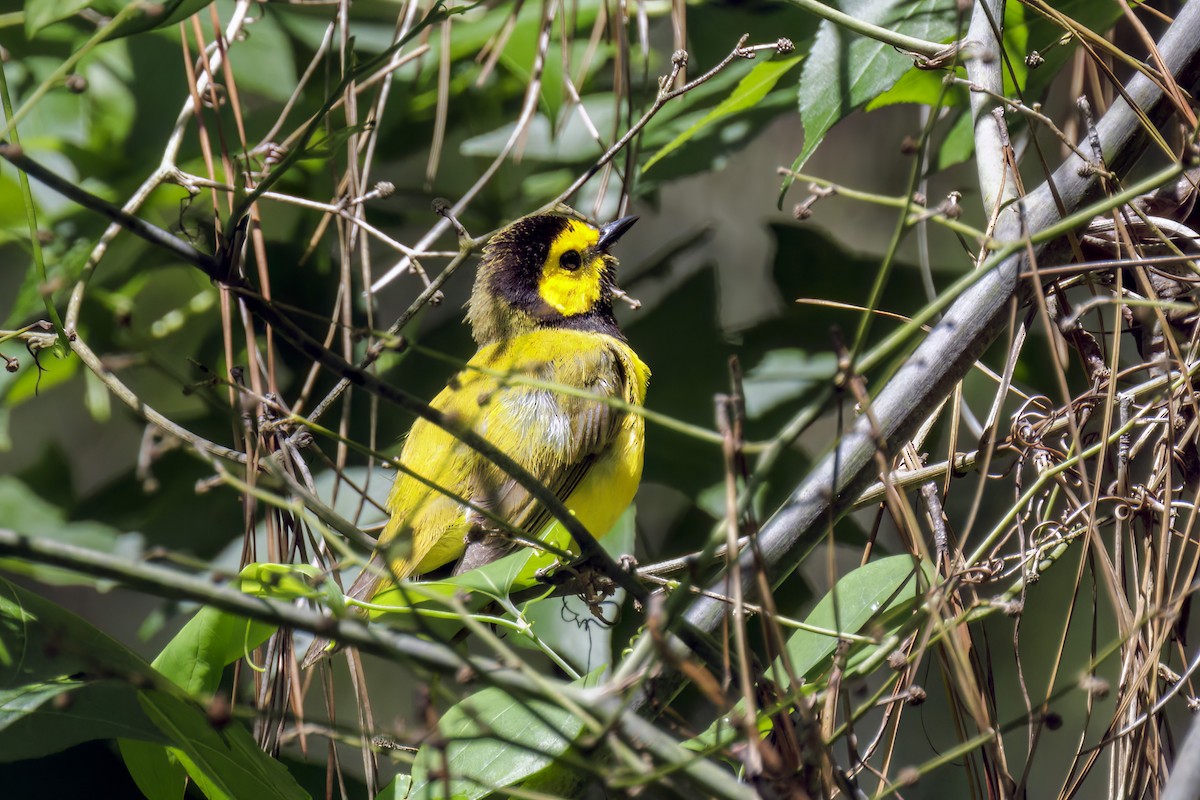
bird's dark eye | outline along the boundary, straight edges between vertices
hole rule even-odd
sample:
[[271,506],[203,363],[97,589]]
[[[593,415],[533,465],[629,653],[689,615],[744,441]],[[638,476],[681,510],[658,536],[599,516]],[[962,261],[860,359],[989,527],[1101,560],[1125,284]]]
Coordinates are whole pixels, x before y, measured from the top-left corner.
[[571,250],[564,253],[560,258],[559,264],[564,269],[571,271],[575,271],[581,267],[581,258],[579,252]]

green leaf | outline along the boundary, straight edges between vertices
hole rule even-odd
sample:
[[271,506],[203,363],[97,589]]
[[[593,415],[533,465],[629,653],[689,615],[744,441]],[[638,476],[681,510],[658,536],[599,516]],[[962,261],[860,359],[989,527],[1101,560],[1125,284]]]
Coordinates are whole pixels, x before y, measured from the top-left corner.
[[107,423],[111,417],[111,395],[107,387],[99,377],[90,370],[83,371],[85,382],[85,397],[84,402],[93,420],[100,424]]
[[225,666],[248,654],[267,639],[276,630],[277,626],[249,620],[205,606],[188,622],[154,660],[153,666],[193,697],[202,698],[209,696],[217,690]]
[[[205,606],[188,622],[160,653],[152,664],[157,670],[193,697],[203,700],[217,691],[225,666],[247,655],[277,631],[277,626],[250,620]],[[182,779],[190,775],[213,796],[225,796],[222,782],[212,777],[197,776],[196,771],[203,771],[212,765],[204,759],[181,752],[176,748],[158,748],[135,741],[121,741],[121,753],[135,782],[151,800],[179,798]],[[305,565],[254,563],[245,567],[239,575],[238,588],[249,594],[290,600],[314,595],[313,583],[321,577],[318,569]]]
[[[48,286],[72,286],[81,274],[93,242],[81,238],[57,239],[42,250],[46,269],[46,281],[33,266],[31,257],[27,262],[24,277],[19,288],[15,290],[3,327],[14,328],[38,318],[45,313],[43,293]],[[13,200],[19,200],[21,193],[16,190],[17,184],[0,176],[0,221],[9,219],[12,211]],[[32,358],[23,353],[20,358],[24,366],[27,361],[32,363]],[[24,225],[24,206],[19,207],[21,218],[20,223]],[[28,229],[23,228],[21,240],[28,239]],[[13,403],[10,397],[7,402]],[[35,115],[35,120],[41,116]]]
[[[523,158],[538,162],[571,164],[593,159],[603,152],[603,147],[591,134],[578,109],[574,109],[557,132],[548,116],[537,113],[530,121],[523,134]],[[460,153],[465,156],[495,157],[501,152],[517,126],[513,121],[487,133],[469,138],[460,145]],[[610,130],[614,122],[614,110],[611,96],[606,94],[583,97],[583,106],[595,126],[601,131]]]
[[[587,62],[592,73],[603,64],[610,46],[601,43],[597,52],[588,53],[593,44],[587,35],[600,7],[600,3],[590,0],[576,4],[570,16],[570,23],[577,35],[568,38],[567,57],[564,62],[561,39],[557,36],[553,37],[545,54],[546,66],[541,76],[540,95],[541,103],[550,119],[558,119],[564,100],[564,69],[578,80],[580,85],[586,85],[588,76],[577,76],[578,66]],[[532,68],[541,51],[542,16],[544,11],[539,4],[525,4],[518,14],[517,21],[498,61],[523,84],[528,84],[532,78]]]
[[[1028,26],[1026,22],[1025,6],[1020,3],[1008,3],[1005,7],[1003,23],[1003,46],[1008,62],[1002,71],[1004,92],[1008,97],[1018,90],[1025,92],[1028,73],[1025,58],[1028,53]],[[1017,81],[1014,86],[1013,79],[1014,75]]]
[[[1011,34],[1014,42],[1022,42],[1020,61],[1031,50],[1038,50],[1044,58],[1044,64],[1029,72],[1026,82],[1029,91],[1025,102],[1039,101],[1061,68],[1077,50],[1078,38],[1072,36],[1066,44],[1059,43],[1066,32],[1057,23],[1040,13],[1022,14],[1021,19],[1010,22],[1006,11],[1007,40]],[[1098,3],[1093,0],[1059,0],[1052,4],[1056,11],[1072,19],[1077,23],[1097,32],[1107,31],[1122,15],[1122,3]]]
[[[830,592],[825,595],[804,621],[808,625],[845,634],[860,634],[871,628],[894,629],[905,623],[922,601],[934,575],[931,566],[908,555],[899,555],[879,559],[856,569],[841,578]],[[839,641],[835,636],[799,629],[790,637],[786,646],[795,677],[802,680],[806,691],[814,691],[825,684],[819,678],[828,668]],[[705,731],[685,744],[689,749],[702,750],[729,744],[742,734],[729,720],[732,713],[739,713],[744,706],[740,701],[731,713],[719,718]],[[859,643],[852,647],[848,660],[848,672],[878,650],[877,646]],[[785,688],[791,683],[780,658],[768,673]],[[765,735],[770,722],[764,718],[759,725]]]
[[[268,639],[279,626],[247,619],[209,607],[202,607],[163,649],[152,664],[154,668],[193,697],[204,700],[218,689],[224,667],[245,656]],[[312,597],[319,593],[313,587],[321,578],[320,570],[310,565],[251,563],[239,573],[238,589],[248,594],[285,600]]]
[[284,564],[265,562],[257,562],[246,565],[239,574],[237,585],[241,591],[260,597],[268,597],[286,600],[292,600],[300,598],[310,598],[323,594],[319,590],[324,580],[324,573],[320,568],[306,564]]
[[322,128],[315,132],[303,149],[303,158],[319,160],[326,160],[340,156],[344,153],[346,143],[352,136],[361,134],[368,130],[370,126],[365,122],[359,124],[341,127],[331,130]]
[[21,366],[16,378],[8,384],[2,401],[11,408],[24,402],[36,399],[55,387],[67,383],[80,369],[80,360],[74,356],[56,357],[49,351],[41,351],[36,359],[21,357]]
[[[164,737],[139,709],[136,688],[140,686],[170,686],[145,661],[82,619],[43,598],[0,578],[0,760],[16,760],[47,755],[91,739],[130,736],[162,742]],[[80,676],[104,676],[90,679],[73,676]]]
[[[941,96],[942,107],[956,107],[968,105],[968,93],[964,86],[956,85],[943,92],[947,72],[939,70],[924,70],[914,67],[904,73],[894,86],[871,100],[866,106],[867,111],[899,103],[912,103],[934,105]],[[1001,67],[1005,96],[1012,96],[1017,88],[1024,92],[1028,70],[1024,60],[1027,53],[1028,27],[1025,22],[1024,6],[1019,3],[1008,3],[1005,8],[1003,24],[1003,46],[1008,63]],[[966,78],[966,70],[960,66],[953,73],[960,78]]]
[[655,164],[680,147],[703,129],[722,119],[754,107],[773,89],[780,79],[802,60],[803,54],[787,58],[777,58],[767,62],[758,64],[740,81],[729,96],[701,119],[679,134],[650,158],[643,167],[643,172],[647,171]]
[[[88,739],[124,737],[167,746],[209,798],[298,798],[306,796],[285,768],[262,752],[242,726],[234,721],[217,732],[200,707],[182,696],[182,691],[139,657],[80,618],[45,599],[0,579],[0,758],[29,758],[57,751]],[[151,787],[172,782],[171,767],[164,767],[154,750],[131,747],[137,777]],[[106,676],[94,681],[66,676]]]
[[378,794],[376,800],[405,800],[410,796],[412,785],[412,779],[411,775],[401,773],[396,775],[392,782]]
[[282,764],[265,754],[240,724],[230,724],[218,730],[198,708],[164,692],[149,691],[141,693],[139,700],[145,713],[175,744],[174,752],[191,777],[210,800],[218,798],[252,798],[292,800],[309,797]]
[[113,675],[152,685],[169,685],[140,657],[84,620],[36,594],[0,578],[0,688],[11,688],[44,682],[79,673]]
[[[834,124],[889,88],[911,67],[911,59],[889,45],[850,32],[828,21],[823,21],[801,76],[799,102],[805,135],[802,149],[792,166],[793,171],[799,170]],[[846,0],[840,4],[841,10],[859,19],[904,34],[935,42],[946,40],[956,34],[956,16],[953,3],[945,0]],[[785,192],[792,180],[788,177],[782,186]]]
[[[891,88],[870,100],[864,108],[868,112],[895,104],[908,103],[934,105],[941,98],[942,107],[955,107],[967,105],[967,91],[959,86],[953,86],[946,90],[944,83],[946,73],[942,71],[926,70],[912,68],[905,72]],[[965,70],[960,68],[955,71],[959,77],[965,77]]]
[[58,679],[0,690],[0,763],[42,757],[90,740],[129,737],[165,744],[169,741],[139,709],[137,701],[138,690],[126,680],[104,680],[78,681]]
[[182,764],[174,757],[170,748],[147,741],[131,739],[121,739],[118,743],[120,753],[131,776],[139,788],[148,800],[178,800],[183,797],[186,787],[187,773]]
[[445,747],[426,744],[418,752],[412,771],[412,788],[407,796],[416,800],[453,797],[457,800],[474,800],[492,794],[496,789],[516,784],[540,773],[566,752],[584,727],[582,721],[558,706],[542,701],[521,701],[497,688],[489,688],[465,698],[445,713],[437,726]]
[[[144,3],[111,29],[106,39],[111,40],[174,25],[206,7],[213,0],[163,0],[157,3]],[[105,17],[114,17],[129,3],[125,0],[36,0],[26,4],[27,14],[25,27],[27,37],[33,39],[36,33],[54,23],[67,18],[87,8]]]
[[[808,625],[848,633],[861,633],[874,623],[884,628],[905,621],[922,601],[934,577],[928,563],[918,561],[909,555],[898,555],[871,562],[850,572],[839,580],[835,586],[817,605],[805,620]],[[818,675],[836,649],[838,641],[835,637],[800,629],[789,637],[787,648],[796,677],[811,679]]]
[[[166,0],[157,4],[147,4],[142,12],[134,14],[116,26],[107,38],[109,40],[173,26],[208,6],[213,0]],[[93,4],[94,8],[108,16],[113,16],[126,4],[121,0],[102,0]]]

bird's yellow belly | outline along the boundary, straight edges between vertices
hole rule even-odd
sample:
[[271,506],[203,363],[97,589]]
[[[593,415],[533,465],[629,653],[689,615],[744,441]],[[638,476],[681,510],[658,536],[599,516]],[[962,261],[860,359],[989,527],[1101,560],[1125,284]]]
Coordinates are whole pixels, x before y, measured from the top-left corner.
[[[631,414],[625,421],[611,448],[597,462],[567,499],[566,506],[594,537],[603,538],[632,501],[640,481],[643,465],[643,441],[644,419],[639,415]],[[553,520],[545,528],[538,538],[577,554],[578,548],[560,522]]]

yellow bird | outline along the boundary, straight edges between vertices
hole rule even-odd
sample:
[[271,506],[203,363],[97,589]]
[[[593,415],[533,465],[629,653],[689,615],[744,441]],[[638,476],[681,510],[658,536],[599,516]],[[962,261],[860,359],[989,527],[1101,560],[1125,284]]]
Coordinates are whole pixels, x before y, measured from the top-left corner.
[[[553,491],[593,535],[603,537],[634,498],[643,467],[644,421],[641,415],[616,408],[605,399],[642,406],[651,373],[626,342],[613,313],[617,260],[608,251],[638,218],[627,216],[598,228],[566,213],[542,213],[521,218],[495,234],[484,249],[466,314],[479,350],[430,405],[465,422]],[[388,496],[389,520],[379,538],[376,553],[346,594],[365,601],[391,585],[380,566],[398,580],[420,575],[457,560],[455,574],[490,563],[518,546],[489,519],[447,495],[457,496],[542,540],[573,544],[556,521],[527,491],[482,455],[423,418],[412,426],[398,458],[403,465],[449,493],[443,493],[400,471]],[[307,668],[328,650],[328,640],[316,639],[304,659]],[[536,380],[538,386],[504,379],[504,375]],[[577,390],[570,394],[548,387],[552,384]]]

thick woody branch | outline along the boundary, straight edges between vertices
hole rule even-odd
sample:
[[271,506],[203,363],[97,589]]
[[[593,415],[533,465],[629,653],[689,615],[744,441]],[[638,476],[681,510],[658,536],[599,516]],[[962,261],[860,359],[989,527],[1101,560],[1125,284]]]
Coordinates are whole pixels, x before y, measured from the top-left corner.
[[[1038,254],[1044,248],[1035,246],[984,265],[985,274],[958,299],[881,392],[873,405],[878,427],[875,431],[866,419],[861,420],[810,472],[759,533],[760,553],[775,584],[787,577],[824,536],[827,525],[847,512],[874,476],[878,435],[884,436],[889,456],[895,454],[933,407],[942,401],[1001,330],[1028,253]],[[1200,2],[1190,2],[1183,9],[1158,45],[1165,63],[1180,85],[1194,93],[1200,85]],[[1146,134],[1141,125],[1138,112],[1123,99],[1114,104],[1097,126],[1107,170],[1123,175],[1141,153]],[[1061,219],[1048,180],[1022,200],[1023,214],[1001,215],[995,235],[1001,241],[1016,241],[1048,229]],[[1083,159],[1071,154],[1051,177],[1067,215],[1099,197],[1099,178]],[[1174,107],[1157,84],[1139,73],[1126,88],[1126,94],[1156,125],[1164,124]],[[724,602],[701,597],[687,612],[684,619],[701,630],[716,631],[729,607]],[[748,577],[760,566],[747,555],[738,564]],[[718,591],[723,581],[709,588]]]

